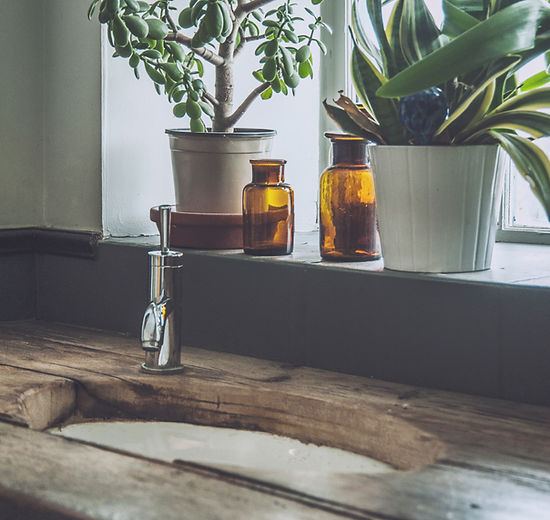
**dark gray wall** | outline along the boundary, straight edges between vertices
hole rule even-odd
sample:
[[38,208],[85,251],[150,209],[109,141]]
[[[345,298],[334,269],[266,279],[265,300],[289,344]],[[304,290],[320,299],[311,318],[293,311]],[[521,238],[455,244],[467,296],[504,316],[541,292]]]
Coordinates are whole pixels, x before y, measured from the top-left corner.
[[[411,384],[550,406],[550,288],[485,283],[384,272],[365,272],[324,265],[278,262],[253,257],[187,251],[182,272],[184,341],[186,345],[265,358],[286,363],[309,366]],[[37,318],[105,329],[138,335],[148,290],[148,261],[146,244],[106,241],[100,244],[94,259],[39,253],[35,255],[29,253],[0,256],[0,288],[5,296],[2,303],[2,319]]]

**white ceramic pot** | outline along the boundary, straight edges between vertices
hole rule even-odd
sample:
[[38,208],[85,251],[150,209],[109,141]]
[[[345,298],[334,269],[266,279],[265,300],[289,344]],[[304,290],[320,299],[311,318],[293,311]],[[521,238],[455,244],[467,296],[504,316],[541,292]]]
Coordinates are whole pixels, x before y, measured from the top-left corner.
[[268,157],[272,147],[273,138],[277,133],[273,130],[249,129],[236,129],[234,133],[221,133],[217,132],[195,133],[182,129],[165,130],[169,137],[175,188],[176,203],[180,212],[238,214],[242,213],[242,191],[245,185],[251,181],[252,173],[250,159],[260,159]]
[[503,182],[503,174],[506,156],[497,145],[478,145],[474,146],[371,146],[370,153],[375,180],[375,186],[382,250],[385,267],[396,270],[422,272],[462,272],[482,270],[490,268]]

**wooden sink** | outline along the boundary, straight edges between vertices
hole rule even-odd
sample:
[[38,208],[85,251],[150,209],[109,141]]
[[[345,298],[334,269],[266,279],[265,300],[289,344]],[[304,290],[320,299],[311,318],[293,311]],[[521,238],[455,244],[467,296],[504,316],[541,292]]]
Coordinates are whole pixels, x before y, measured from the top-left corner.
[[[39,518],[37,511],[49,511],[47,518],[186,518],[323,519],[352,518],[404,520],[406,519],[544,519],[550,509],[550,409],[448,393],[196,349],[185,349],[185,373],[169,377],[146,375],[138,371],[142,356],[136,339],[101,332],[36,322],[0,324],[0,495],[0,518]],[[366,455],[400,470],[376,475],[329,475],[314,471],[305,478],[298,472],[239,474],[225,468],[208,467],[189,462],[171,463],[78,442],[40,432],[55,425],[76,423],[99,419],[131,419],[182,422],[267,432]]]

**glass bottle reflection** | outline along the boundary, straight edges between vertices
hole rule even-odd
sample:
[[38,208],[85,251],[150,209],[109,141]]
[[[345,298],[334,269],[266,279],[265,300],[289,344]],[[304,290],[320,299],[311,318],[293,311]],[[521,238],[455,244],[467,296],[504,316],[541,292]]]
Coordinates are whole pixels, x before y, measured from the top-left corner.
[[332,145],[332,165],[322,173],[320,184],[320,251],[323,259],[338,261],[360,261],[380,259],[380,247],[377,229],[375,195],[373,177],[367,158],[367,140],[356,136],[326,133],[326,137],[330,138]]
[[284,255],[292,253],[294,236],[294,193],[292,188],[284,182],[284,174],[285,160],[269,159],[251,160],[252,168],[252,183],[246,185],[243,191],[243,247],[245,253],[256,255]]

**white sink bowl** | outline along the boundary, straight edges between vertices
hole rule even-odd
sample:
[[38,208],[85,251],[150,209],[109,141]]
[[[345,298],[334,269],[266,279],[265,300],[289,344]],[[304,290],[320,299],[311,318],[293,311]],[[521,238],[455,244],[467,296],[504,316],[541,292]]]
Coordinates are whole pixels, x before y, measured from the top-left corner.
[[170,462],[178,460],[219,467],[242,468],[246,470],[277,471],[290,471],[349,474],[375,474],[397,471],[392,466],[367,457],[328,447],[302,443],[294,439],[266,433],[172,422],[114,422],[109,421],[77,424],[48,430],[52,433],[102,446],[118,449],[148,457]]

